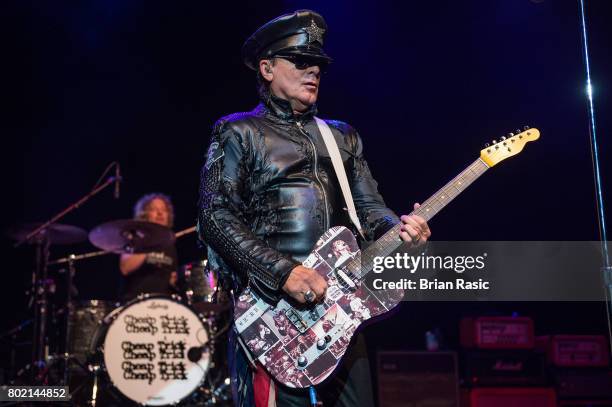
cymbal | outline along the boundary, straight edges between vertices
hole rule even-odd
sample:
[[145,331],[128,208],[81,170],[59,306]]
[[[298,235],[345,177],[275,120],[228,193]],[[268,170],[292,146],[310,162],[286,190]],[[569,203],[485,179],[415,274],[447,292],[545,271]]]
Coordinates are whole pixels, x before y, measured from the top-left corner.
[[89,234],[89,239],[92,244],[98,248],[116,253],[144,253],[152,251],[162,246],[170,244],[174,241],[174,234],[169,228],[150,222],[131,220],[115,220],[96,226]]
[[[46,236],[49,240],[50,244],[57,245],[68,245],[78,243],[87,240],[87,231],[79,227],[71,225],[55,223],[50,225],[30,240],[36,241],[38,237],[42,238]],[[7,234],[9,237],[15,240],[20,241],[24,240],[29,234],[44,224],[42,223],[26,223],[17,226],[9,230]]]

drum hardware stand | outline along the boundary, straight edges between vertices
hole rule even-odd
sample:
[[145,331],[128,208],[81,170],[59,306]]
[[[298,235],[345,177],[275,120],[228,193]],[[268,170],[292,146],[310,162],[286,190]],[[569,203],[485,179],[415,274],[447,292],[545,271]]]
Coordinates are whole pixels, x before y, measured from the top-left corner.
[[54,260],[49,262],[48,264],[51,265],[64,264],[62,263],[75,262],[81,260],[110,254],[114,254],[113,252],[102,250],[98,251],[92,252],[77,255],[72,254],[66,257]]
[[35,266],[32,275],[32,288],[30,292],[30,304],[34,306],[34,332],[32,344],[32,363],[30,364],[32,383],[44,382],[44,376],[47,372],[46,367],[46,361],[48,354],[48,349],[46,341],[46,331],[48,307],[47,294],[48,289],[47,286],[48,271],[47,266],[50,242],[45,229],[41,229],[36,236],[36,257]]
[[[82,206],[91,198],[113,183],[120,182],[121,176],[110,176],[101,186],[99,180],[92,190],[79,200],[72,204],[32,231],[13,246],[18,247],[27,242],[36,244],[36,255],[35,266],[32,276],[32,284],[30,306],[34,305],[34,328],[32,354],[32,362],[29,366],[32,370],[32,383],[42,382],[47,372],[46,363],[48,352],[46,341],[46,330],[48,306],[47,291],[47,270],[49,254],[50,240],[48,234],[49,227],[74,210]],[[108,166],[100,179],[114,166],[119,164],[114,162]]]
[[[209,390],[205,394],[209,399],[203,404],[206,406],[213,406],[220,402],[225,402],[231,400],[231,395],[227,393],[230,388],[230,377],[225,377],[221,382],[220,378],[223,376],[220,372],[214,380],[209,377],[208,382]],[[215,385],[220,382],[222,384]]]
[[[65,320],[63,329],[64,341],[63,345],[64,351],[62,356],[55,355],[55,359],[64,361],[63,370],[63,385],[68,385],[69,381],[70,363],[78,365],[84,372],[90,373],[90,369],[82,364],[73,355],[69,353],[71,324],[74,313],[74,296],[78,294],[77,290],[73,283],[76,272],[76,262],[82,260],[109,254],[113,252],[101,250],[101,251],[86,253],[79,255],[71,254],[65,257],[48,262],[49,265],[55,265],[67,263],[68,265],[67,269],[63,269],[66,274],[66,284],[67,288],[66,297],[66,309]],[[76,392],[85,384],[82,384],[72,392]]]
[[[224,394],[229,388],[231,382],[229,377],[226,377],[221,381],[223,375],[220,371],[214,380],[210,375],[207,379],[209,389],[204,394],[209,398],[204,404],[204,406],[213,406],[220,402],[229,401],[231,396]],[[215,331],[210,337],[207,342],[198,347],[189,350],[193,352],[190,356],[188,352],[188,358],[195,363],[201,358],[201,352],[208,350],[213,357],[215,349],[215,343],[218,338],[225,333],[231,326],[231,324],[227,324],[218,330],[209,323],[209,328],[211,332]],[[214,369],[216,366],[214,359],[211,357],[210,368]],[[194,355],[197,351],[197,358],[194,358]],[[221,385],[217,385],[220,381]]]
[[65,316],[64,327],[64,351],[65,359],[63,367],[63,385],[68,385],[69,375],[69,363],[71,358],[69,354],[69,343],[70,339],[69,336],[71,327],[71,323],[74,312],[74,306],[72,296],[73,290],[77,291],[73,285],[73,281],[76,270],[75,267],[75,255],[71,254],[69,257],[67,274],[66,275],[67,282],[66,297],[66,302],[67,312]]
[[[16,370],[16,347],[25,343],[16,343],[19,333],[23,332],[26,327],[33,323],[33,319],[29,319],[22,322],[15,327],[1,334],[0,335],[0,341],[8,337],[10,341],[9,372],[8,376],[13,380],[17,376],[23,374],[23,369],[18,373]],[[12,382],[7,381],[7,384],[11,384]]]
[[24,328],[31,324],[33,321],[33,319],[28,319],[21,323],[15,327],[1,334],[0,335],[0,339],[3,339],[10,336],[14,337],[16,335],[24,330]]
[[64,352],[59,354],[49,354],[47,342],[47,329],[48,305],[47,294],[53,291],[48,283],[47,266],[52,263],[48,261],[49,249],[49,238],[44,238],[43,243],[38,245],[36,266],[33,276],[33,288],[30,293],[31,297],[30,304],[35,306],[34,325],[33,362],[25,366],[20,375],[26,370],[32,370],[32,383],[46,383],[46,377],[51,366],[58,362],[63,362],[62,369],[62,385],[68,385],[68,366],[73,357],[68,353],[69,343],[69,326],[73,311],[73,303],[72,299],[73,291],[73,278],[75,274],[74,255],[68,256],[67,285],[66,312],[64,327]]
[[96,365],[91,365],[90,364],[89,369],[93,376],[93,382],[91,395],[88,401],[89,405],[93,407],[95,407],[97,402],[98,389],[99,381],[99,375],[100,367],[97,363]]

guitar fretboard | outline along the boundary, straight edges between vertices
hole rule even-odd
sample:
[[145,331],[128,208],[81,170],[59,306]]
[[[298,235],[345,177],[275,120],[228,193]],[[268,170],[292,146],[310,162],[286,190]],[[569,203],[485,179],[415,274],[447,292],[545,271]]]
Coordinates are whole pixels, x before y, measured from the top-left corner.
[[[486,163],[479,158],[424,202],[421,205],[418,209],[414,210],[411,214],[420,216],[427,221],[431,219],[450,202],[455,198],[486,171],[489,167]],[[350,269],[359,270],[358,277],[363,278],[368,272],[372,270],[372,266],[374,257],[383,256],[387,256],[397,250],[402,243],[399,234],[401,231],[401,223],[392,228],[366,249],[362,251],[360,259],[352,260],[355,262],[360,262],[360,264],[352,264]]]

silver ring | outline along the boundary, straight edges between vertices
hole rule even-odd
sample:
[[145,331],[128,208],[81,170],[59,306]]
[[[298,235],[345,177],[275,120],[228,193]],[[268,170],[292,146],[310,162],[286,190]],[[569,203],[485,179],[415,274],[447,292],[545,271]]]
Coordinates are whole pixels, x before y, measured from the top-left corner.
[[304,293],[303,293],[305,301],[308,303],[309,303],[313,302],[315,298],[315,294],[310,290],[309,290]]
[[413,243],[418,243],[420,241],[421,237],[421,235],[419,234],[415,237],[417,238],[413,237],[412,239]]

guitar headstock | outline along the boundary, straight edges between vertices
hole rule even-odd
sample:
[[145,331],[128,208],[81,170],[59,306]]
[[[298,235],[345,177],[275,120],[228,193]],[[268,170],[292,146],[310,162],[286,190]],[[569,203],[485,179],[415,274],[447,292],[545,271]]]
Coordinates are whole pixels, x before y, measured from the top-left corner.
[[490,167],[492,167],[505,159],[515,155],[521,152],[527,142],[536,140],[540,137],[540,133],[538,129],[525,126],[522,132],[519,128],[515,133],[509,133],[507,137],[501,137],[499,141],[493,140],[491,145],[487,144],[485,149],[481,150],[480,158]]

